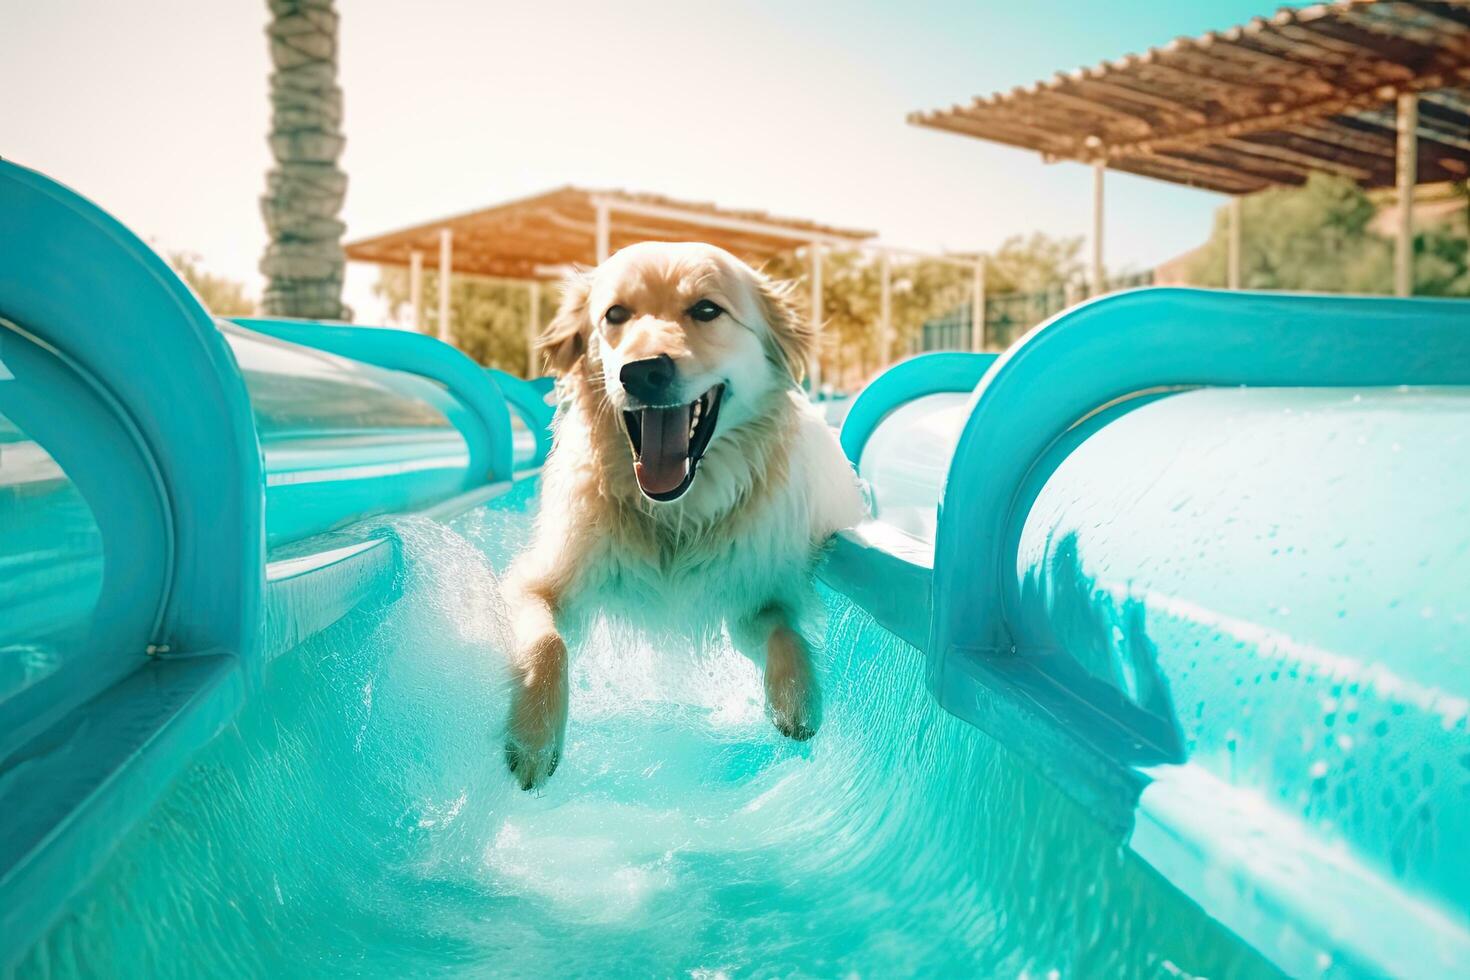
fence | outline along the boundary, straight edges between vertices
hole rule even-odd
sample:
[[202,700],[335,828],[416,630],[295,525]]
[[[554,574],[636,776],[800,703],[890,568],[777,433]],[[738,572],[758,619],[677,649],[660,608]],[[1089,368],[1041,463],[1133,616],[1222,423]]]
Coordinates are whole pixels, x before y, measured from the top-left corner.
[[[1044,290],[1026,293],[1010,293],[986,296],[984,306],[986,348],[999,350],[1007,348],[1033,327],[1079,301],[1086,295],[1083,287],[1058,283]],[[911,353],[939,350],[971,350],[973,304],[966,303],[955,307],[945,314],[925,322],[911,343]],[[1106,284],[1106,292],[1152,285],[1153,271],[1110,278]]]

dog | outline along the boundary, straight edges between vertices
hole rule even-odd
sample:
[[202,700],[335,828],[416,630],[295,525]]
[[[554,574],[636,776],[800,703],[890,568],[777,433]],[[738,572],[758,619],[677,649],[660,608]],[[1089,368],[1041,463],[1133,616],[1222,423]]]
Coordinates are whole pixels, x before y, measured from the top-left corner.
[[561,306],[537,342],[562,397],[542,478],[541,505],[531,544],[506,575],[506,592],[512,612],[511,701],[506,727],[505,759],[523,790],[542,786],[560,762],[568,714],[567,639],[598,613],[645,628],[705,637],[724,631],[739,650],[763,667],[767,713],[784,736],[804,741],[816,734],[821,701],[806,635],[817,609],[812,573],[824,541],[867,516],[859,481],[831,429],[799,387],[815,338],[782,287],[723,249],[700,243],[645,242],[620,250],[590,272],[575,273],[564,282]]

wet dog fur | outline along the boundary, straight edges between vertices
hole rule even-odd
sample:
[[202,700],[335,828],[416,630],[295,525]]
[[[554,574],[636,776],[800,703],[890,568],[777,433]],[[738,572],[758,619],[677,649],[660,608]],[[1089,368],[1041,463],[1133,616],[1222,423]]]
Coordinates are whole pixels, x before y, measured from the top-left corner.
[[811,738],[820,723],[820,700],[806,628],[815,613],[812,567],[825,540],[866,516],[858,482],[831,429],[798,388],[814,337],[779,286],[721,248],[695,243],[644,243],[624,248],[595,269],[568,278],[559,310],[537,343],[563,397],[542,479],[541,506],[530,548],[514,563],[506,582],[513,615],[512,698],[506,728],[505,757],[511,772],[525,790],[544,784],[560,762],[568,715],[568,636],[576,636],[589,619],[602,614],[644,628],[666,630],[671,622],[690,638],[726,631],[736,647],[763,667],[768,713],[779,731],[798,741]]

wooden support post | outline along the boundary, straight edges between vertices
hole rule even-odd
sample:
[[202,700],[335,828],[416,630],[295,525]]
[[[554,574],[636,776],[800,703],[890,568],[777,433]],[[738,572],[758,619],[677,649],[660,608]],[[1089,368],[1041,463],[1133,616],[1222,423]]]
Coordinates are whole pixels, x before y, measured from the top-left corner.
[[811,360],[808,370],[811,392],[815,395],[821,383],[821,363],[820,354],[822,338],[823,304],[822,260],[821,245],[812,241],[809,246],[811,269],[810,279],[811,295],[811,326],[813,337]]
[[452,271],[452,229],[445,228],[440,230],[439,283],[439,310],[437,335],[439,339],[447,343],[452,343],[452,333],[450,321],[450,286]]
[[599,265],[610,256],[610,217],[609,208],[606,202],[598,201],[596,205],[595,246],[596,261]]
[[1417,152],[1418,98],[1416,94],[1407,93],[1399,95],[1397,103],[1397,140],[1396,177],[1398,208],[1395,238],[1394,267],[1395,296],[1406,297],[1413,293],[1413,208],[1414,190],[1417,180]]
[[1241,198],[1237,196],[1232,196],[1227,206],[1228,236],[1227,287],[1232,290],[1241,289],[1241,215],[1242,211]]
[[886,367],[894,360],[895,338],[892,321],[891,268],[891,254],[884,249],[880,254],[880,367]]
[[529,308],[527,341],[528,345],[526,378],[530,380],[538,376],[538,370],[536,343],[539,335],[540,327],[539,315],[540,309],[540,282],[536,280],[531,280],[528,285]]
[[986,311],[986,261],[984,256],[979,256],[975,263],[973,275],[972,320],[971,341],[972,351],[983,352],[987,341],[985,317]]
[[423,328],[423,254],[416,249],[410,252],[409,283],[409,294],[412,326],[415,331],[422,332]]
[[1093,296],[1101,295],[1105,288],[1104,277],[1104,183],[1105,163],[1100,160],[1093,163],[1093,217],[1090,285]]

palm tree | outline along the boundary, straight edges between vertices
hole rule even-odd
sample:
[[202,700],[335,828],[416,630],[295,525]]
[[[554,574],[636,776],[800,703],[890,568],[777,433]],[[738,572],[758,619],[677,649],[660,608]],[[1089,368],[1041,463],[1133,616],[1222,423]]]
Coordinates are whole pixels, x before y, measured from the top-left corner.
[[269,142],[277,165],[267,173],[267,190],[260,202],[270,241],[259,267],[268,280],[261,305],[266,314],[308,318],[344,319],[350,316],[341,299],[345,262],[341,242],[345,226],[338,216],[345,196],[348,177],[337,165],[345,140],[341,132],[342,92],[337,83],[338,16],[332,0],[268,0],[272,18],[267,30],[274,70],[271,76],[272,128]]

